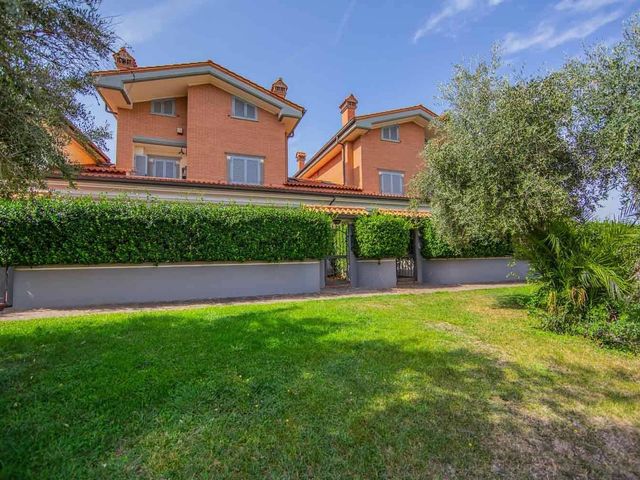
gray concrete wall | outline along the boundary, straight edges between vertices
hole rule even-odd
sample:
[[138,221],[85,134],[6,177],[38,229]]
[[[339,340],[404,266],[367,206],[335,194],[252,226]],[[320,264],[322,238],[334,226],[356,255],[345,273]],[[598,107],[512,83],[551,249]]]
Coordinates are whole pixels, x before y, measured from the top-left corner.
[[13,308],[20,309],[74,307],[115,304],[181,301],[283,294],[317,293],[321,287],[320,261],[304,262],[262,263],[198,263],[155,265],[126,265],[28,267],[15,267],[13,283]]
[[525,261],[518,261],[511,267],[512,258],[508,257],[494,258],[436,259],[422,260],[422,279],[424,284],[437,285],[447,285],[471,283],[495,283],[524,281],[530,265]]
[[384,259],[380,260],[357,260],[354,264],[357,269],[358,287],[376,289],[385,289],[395,287],[397,283],[396,270],[396,263],[395,259]]

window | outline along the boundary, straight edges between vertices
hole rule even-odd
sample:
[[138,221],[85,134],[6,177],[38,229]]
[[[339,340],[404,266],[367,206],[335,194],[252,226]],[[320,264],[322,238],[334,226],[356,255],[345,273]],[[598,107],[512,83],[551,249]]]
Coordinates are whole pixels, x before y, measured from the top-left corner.
[[135,155],[135,171],[137,175],[149,176],[167,178],[179,178],[180,172],[180,163],[178,159],[170,157],[160,157],[156,156],[152,157],[148,157],[145,155]]
[[165,99],[163,100],[153,100],[151,103],[151,113],[158,115],[175,116],[175,99]]
[[405,194],[404,193],[404,174],[400,172],[379,171],[380,181],[380,189],[381,193],[401,195]]
[[230,183],[257,184],[263,184],[263,158],[255,157],[232,155],[227,156],[228,162],[228,175]]
[[256,106],[236,97],[233,97],[232,106],[232,116],[238,118],[254,120],[257,120],[257,108]]
[[390,141],[399,142],[399,126],[394,124],[393,126],[389,126],[381,128],[381,136],[382,140]]

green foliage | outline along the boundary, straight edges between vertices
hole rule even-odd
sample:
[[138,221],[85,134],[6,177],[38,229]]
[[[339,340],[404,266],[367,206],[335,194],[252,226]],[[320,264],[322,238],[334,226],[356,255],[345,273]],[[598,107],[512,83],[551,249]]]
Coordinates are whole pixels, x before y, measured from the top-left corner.
[[488,237],[474,239],[468,244],[463,247],[455,247],[446,242],[438,233],[432,219],[424,219],[421,223],[420,228],[422,239],[422,245],[421,254],[425,259],[434,258],[465,258],[498,257],[509,256],[513,254],[513,249],[511,242],[494,240]]
[[[595,222],[581,223],[573,221],[560,221],[553,224],[548,231],[530,235],[517,244],[517,254],[529,259],[541,287],[532,305],[534,312],[542,319],[544,328],[559,332],[579,333],[592,337],[597,337],[606,343],[622,342],[621,337],[626,331],[630,336],[629,341],[633,343],[633,335],[638,331],[637,327],[628,328],[634,318],[639,319],[639,315],[625,315],[633,304],[636,285],[634,278],[640,243],[640,231],[635,227],[617,222]],[[606,340],[611,334],[619,340]],[[616,325],[619,321],[625,325]]]
[[109,56],[114,39],[110,20],[100,16],[98,0],[2,0],[0,6],[0,107],[0,196],[6,197],[42,186],[44,176],[52,169],[58,169],[69,179],[73,172],[62,148],[70,141],[68,123],[73,123],[80,133],[80,142],[86,137],[100,144],[109,135],[106,126],[98,127],[94,125],[93,117],[78,98],[83,95],[95,95],[90,72],[98,67],[101,61]]
[[411,225],[406,219],[390,215],[385,215],[374,212],[370,215],[358,217],[355,223],[355,246],[356,254],[359,258],[368,259],[396,258],[407,255],[410,238],[410,233]]
[[330,216],[301,208],[287,208],[244,206],[225,206],[207,203],[168,202],[156,201],[147,202],[127,199],[107,200],[56,198],[41,198],[21,201],[0,201],[0,264],[5,265],[26,265],[170,262],[195,261],[271,261],[319,259],[327,255],[331,247],[332,233]]
[[636,16],[626,30],[622,42],[611,48],[601,47],[587,52],[584,59],[571,60],[556,73],[528,77],[500,75],[500,59],[495,55],[491,62],[480,62],[476,67],[457,66],[452,79],[442,90],[443,99],[451,108],[436,124],[437,132],[424,149],[424,168],[414,181],[413,188],[422,199],[430,203],[439,229],[449,244],[462,246],[483,235],[495,238],[513,238],[544,230],[553,223],[568,218],[586,218],[612,187],[623,187],[630,201],[640,190],[640,39],[640,16]]

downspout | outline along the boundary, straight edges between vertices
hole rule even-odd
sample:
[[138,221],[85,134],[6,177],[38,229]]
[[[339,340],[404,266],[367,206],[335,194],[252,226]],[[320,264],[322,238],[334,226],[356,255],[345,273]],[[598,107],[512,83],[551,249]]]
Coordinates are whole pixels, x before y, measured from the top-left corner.
[[345,143],[343,142],[338,141],[339,142],[337,143],[341,145],[342,168],[343,181],[343,185],[346,185],[346,154]]

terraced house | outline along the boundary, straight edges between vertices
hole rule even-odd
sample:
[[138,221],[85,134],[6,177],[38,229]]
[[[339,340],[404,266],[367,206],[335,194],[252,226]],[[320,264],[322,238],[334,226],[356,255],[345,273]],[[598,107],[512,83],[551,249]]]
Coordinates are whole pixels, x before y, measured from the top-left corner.
[[305,113],[305,108],[287,97],[288,85],[278,77],[268,89],[211,61],[157,66],[141,67],[124,48],[114,55],[115,69],[93,73],[98,92],[117,122],[115,163],[107,165],[102,162],[84,166],[73,191],[63,179],[50,178],[50,189],[67,191],[72,194],[127,194],[172,199],[198,199],[247,203],[308,205],[351,216],[373,209],[405,211],[409,204],[405,186],[420,166],[419,154],[429,133],[429,125],[435,114],[422,105],[366,115],[356,115],[357,101],[352,94],[341,104],[342,126],[326,145],[307,161],[305,152],[297,152],[298,170],[291,178],[288,173],[289,141]]

